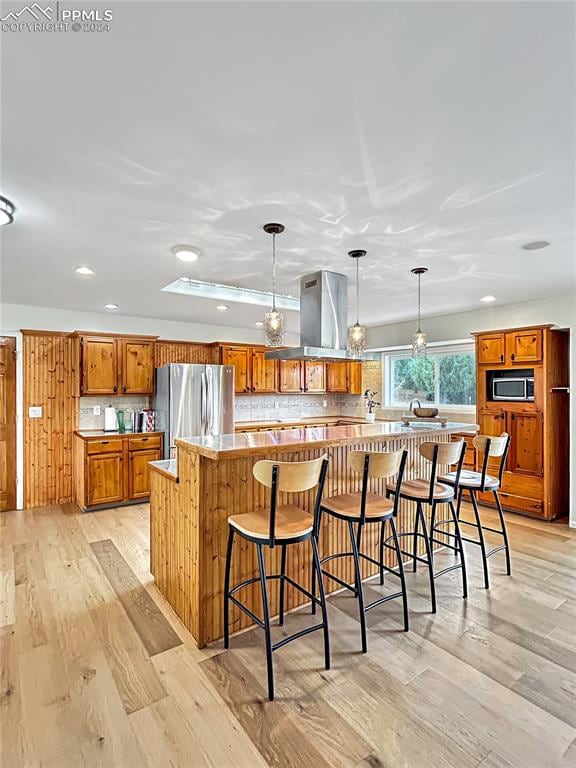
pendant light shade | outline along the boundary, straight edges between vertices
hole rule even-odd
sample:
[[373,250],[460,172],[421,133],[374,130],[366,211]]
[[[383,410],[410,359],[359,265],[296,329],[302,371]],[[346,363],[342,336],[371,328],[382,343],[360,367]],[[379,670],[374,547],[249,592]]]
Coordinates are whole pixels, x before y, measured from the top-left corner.
[[276,307],[276,235],[282,233],[285,229],[284,225],[276,223],[270,223],[263,226],[265,232],[272,235],[272,295],[273,301],[271,310],[264,315],[264,325],[266,346],[273,347],[283,346],[284,324],[283,314],[278,311]]
[[348,328],[347,339],[347,352],[351,357],[358,358],[362,357],[365,351],[366,343],[366,330],[359,322],[359,259],[367,254],[365,250],[354,250],[349,252],[348,256],[356,260],[356,321],[354,325]]
[[427,350],[427,334],[421,330],[421,276],[426,273],[429,269],[422,267],[411,270],[418,278],[418,330],[413,334],[412,341],[412,357],[425,357]]

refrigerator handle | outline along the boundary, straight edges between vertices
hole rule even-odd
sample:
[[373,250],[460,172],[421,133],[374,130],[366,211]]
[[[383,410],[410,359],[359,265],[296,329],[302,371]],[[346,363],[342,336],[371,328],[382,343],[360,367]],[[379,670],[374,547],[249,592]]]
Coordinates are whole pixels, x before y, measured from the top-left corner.
[[206,370],[206,434],[211,436],[212,432],[213,411],[212,394],[212,370],[208,367]]
[[206,412],[208,397],[206,374],[205,372],[202,372],[201,377],[201,403],[200,410],[201,426],[202,436],[205,436],[207,433],[207,423]]

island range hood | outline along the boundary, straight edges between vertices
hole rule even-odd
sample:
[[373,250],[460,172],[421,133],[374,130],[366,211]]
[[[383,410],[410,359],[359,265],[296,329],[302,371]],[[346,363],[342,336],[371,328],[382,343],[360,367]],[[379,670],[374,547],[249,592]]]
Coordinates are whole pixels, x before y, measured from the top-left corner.
[[300,346],[292,348],[271,349],[265,353],[265,358],[272,360],[300,360],[336,362],[350,360],[378,360],[380,355],[373,353],[366,353],[360,358],[354,358],[348,355],[346,347],[347,337],[347,276],[338,273],[323,270],[301,277],[300,306]]

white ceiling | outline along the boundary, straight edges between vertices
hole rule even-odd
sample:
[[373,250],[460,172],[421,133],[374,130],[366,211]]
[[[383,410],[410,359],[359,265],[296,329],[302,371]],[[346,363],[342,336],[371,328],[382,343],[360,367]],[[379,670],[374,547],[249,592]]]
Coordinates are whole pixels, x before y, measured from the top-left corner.
[[[110,33],[3,33],[2,192],[18,205],[16,224],[3,228],[2,300],[10,302],[101,312],[104,302],[117,302],[123,314],[252,327],[260,309],[231,304],[228,313],[216,312],[215,303],[159,292],[179,275],[270,290],[270,239],[260,228],[267,221],[283,221],[287,232],[278,238],[280,291],[297,295],[300,275],[323,267],[353,275],[348,249],[364,248],[361,319],[369,325],[411,318],[415,313],[415,283],[409,269],[423,264],[431,269],[423,285],[424,314],[432,315],[478,307],[481,295],[495,294],[502,303],[568,292],[576,286],[574,219],[574,5],[570,3],[354,3],[116,3]],[[205,255],[193,265],[181,265],[169,251],[176,242],[201,246]],[[551,241],[549,249],[527,253],[518,246],[537,238]],[[72,271],[79,264],[91,265],[97,275],[81,279]],[[297,329],[298,316],[289,312],[288,328]]]

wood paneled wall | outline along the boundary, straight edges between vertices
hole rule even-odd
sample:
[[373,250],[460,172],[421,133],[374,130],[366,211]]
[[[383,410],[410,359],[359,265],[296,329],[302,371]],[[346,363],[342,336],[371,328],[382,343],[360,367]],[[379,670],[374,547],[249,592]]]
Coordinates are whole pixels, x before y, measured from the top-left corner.
[[157,367],[172,363],[196,363],[217,364],[219,361],[219,351],[216,345],[193,342],[189,342],[162,340],[156,341],[155,356],[155,364]]
[[[24,435],[24,503],[26,508],[71,502],[73,498],[72,472],[73,458],[73,433],[76,426],[78,387],[78,341],[68,335],[46,331],[23,331]],[[29,418],[29,406],[42,406],[42,418]]]

